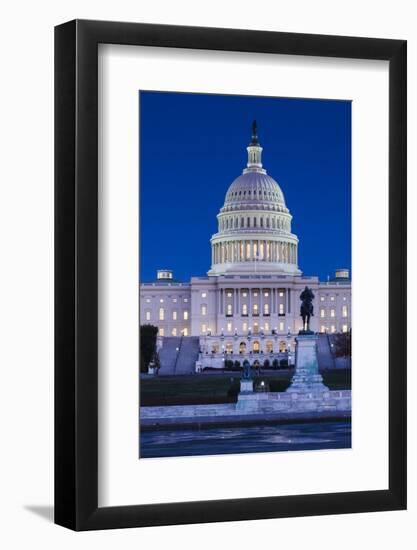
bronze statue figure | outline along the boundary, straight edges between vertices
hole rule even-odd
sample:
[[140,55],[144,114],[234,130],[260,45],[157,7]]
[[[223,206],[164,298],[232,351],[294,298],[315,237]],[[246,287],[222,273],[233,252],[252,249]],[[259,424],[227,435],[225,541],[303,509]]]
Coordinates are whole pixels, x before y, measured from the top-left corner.
[[303,322],[303,331],[299,332],[304,332],[311,333],[310,328],[310,318],[314,315],[313,310],[313,304],[312,302],[314,298],[314,294],[311,289],[306,286],[300,295],[301,305],[300,310],[300,314],[302,318]]

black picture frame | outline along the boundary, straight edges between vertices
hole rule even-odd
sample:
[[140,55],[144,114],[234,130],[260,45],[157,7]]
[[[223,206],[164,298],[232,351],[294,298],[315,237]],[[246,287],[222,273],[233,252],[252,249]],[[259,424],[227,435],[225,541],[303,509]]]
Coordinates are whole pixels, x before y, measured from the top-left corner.
[[[406,509],[406,41],[212,28],[205,28],[97,21],[74,20],[55,27],[55,374],[55,523],[76,530],[85,530],[302,516]],[[385,490],[236,499],[110,507],[98,507],[98,313],[98,44],[117,44],[346,58],[385,60],[389,62],[389,399],[389,488]]]

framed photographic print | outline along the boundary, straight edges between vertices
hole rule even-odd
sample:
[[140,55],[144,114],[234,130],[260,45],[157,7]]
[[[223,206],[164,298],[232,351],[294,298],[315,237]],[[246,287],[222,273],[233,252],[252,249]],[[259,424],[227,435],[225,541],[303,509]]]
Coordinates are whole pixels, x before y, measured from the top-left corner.
[[406,41],[92,21],[71,21],[55,28],[56,331],[55,523],[77,530],[114,528],[405,509],[406,505]]

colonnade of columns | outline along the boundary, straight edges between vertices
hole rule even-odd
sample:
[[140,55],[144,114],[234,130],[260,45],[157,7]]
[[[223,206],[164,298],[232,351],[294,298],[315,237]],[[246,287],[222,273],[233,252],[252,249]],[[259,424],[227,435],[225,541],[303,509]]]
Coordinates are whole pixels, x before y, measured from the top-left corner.
[[261,261],[294,264],[298,264],[297,251],[297,245],[293,243],[279,241],[259,240],[241,240],[237,241],[230,241],[212,244],[212,264],[233,263],[251,261]]

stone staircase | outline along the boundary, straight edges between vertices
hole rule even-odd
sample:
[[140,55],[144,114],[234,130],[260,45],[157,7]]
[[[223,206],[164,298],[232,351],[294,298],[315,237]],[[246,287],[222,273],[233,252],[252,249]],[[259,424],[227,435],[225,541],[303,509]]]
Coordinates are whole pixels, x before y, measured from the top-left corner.
[[331,350],[330,343],[330,338],[328,334],[319,334],[317,344],[317,353],[319,370],[335,369],[335,361],[334,356]]
[[195,362],[197,361],[199,352],[199,337],[163,337],[162,347],[159,352],[160,366],[159,375],[181,375],[190,374],[195,372]]

